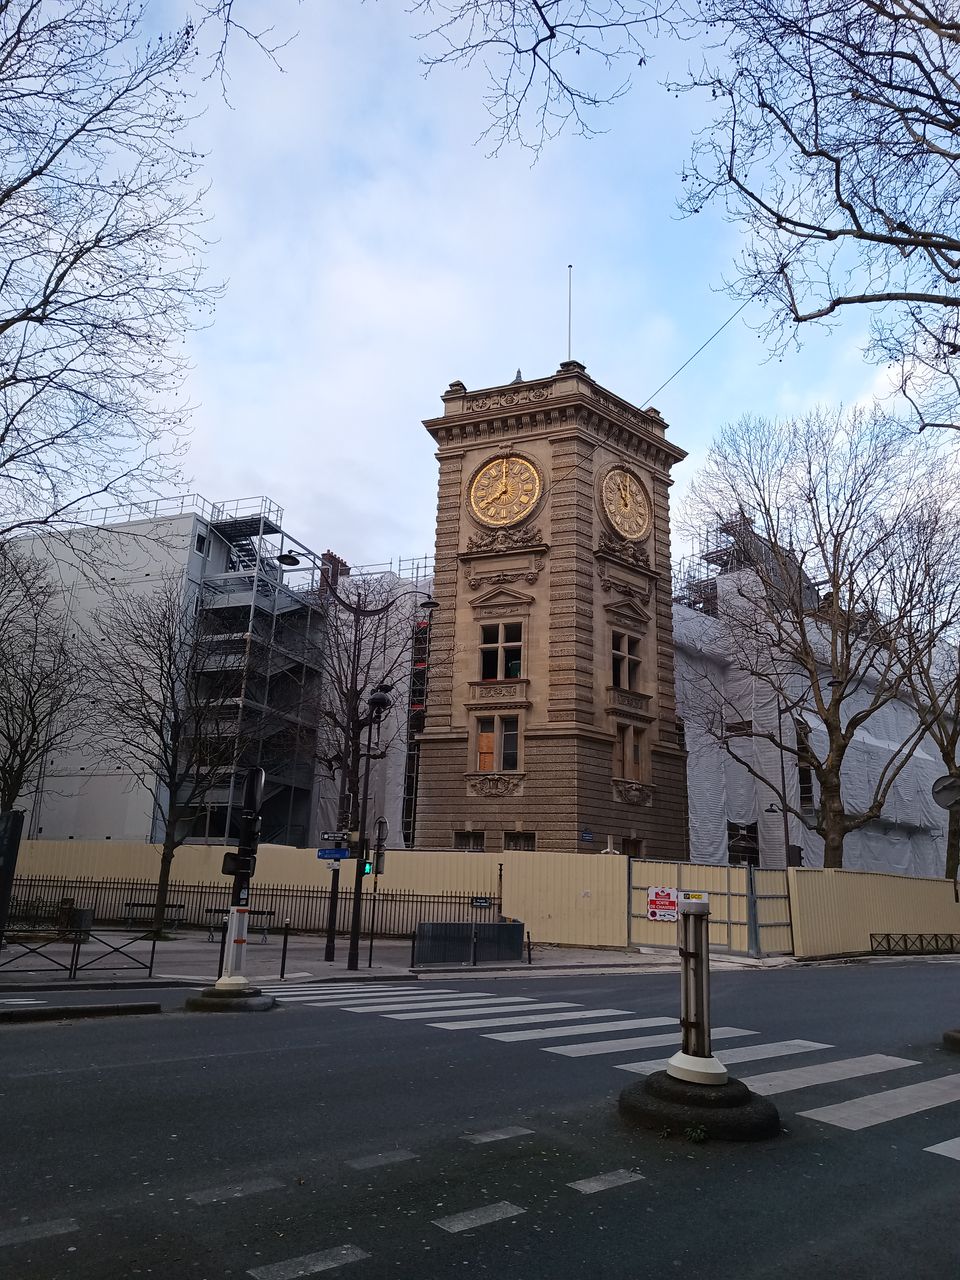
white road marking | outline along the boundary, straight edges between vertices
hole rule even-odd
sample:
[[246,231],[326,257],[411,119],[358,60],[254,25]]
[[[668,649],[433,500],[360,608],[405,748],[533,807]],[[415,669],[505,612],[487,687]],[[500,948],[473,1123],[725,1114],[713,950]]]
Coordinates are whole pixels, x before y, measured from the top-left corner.
[[448,1232],[456,1233],[518,1215],[524,1212],[523,1209],[508,1202],[499,1202],[494,1204],[435,1220],[433,1224]]
[[585,1194],[591,1194],[644,1179],[644,1175],[629,1170],[619,1169],[600,1175],[568,1183],[568,1186]]
[[[384,991],[362,996],[356,993],[349,993],[337,996],[320,996],[315,993],[295,993],[288,995],[278,993],[277,998],[284,1002],[294,1002],[309,1003],[317,1007],[326,1006],[340,1006],[363,1003],[379,1003],[385,1001],[392,993]],[[416,998],[411,992],[397,993],[396,1000],[412,1000]],[[456,992],[449,992],[451,996],[456,998]]]
[[478,1134],[463,1135],[465,1141],[478,1145],[532,1134],[534,1131],[526,1128],[514,1126]]
[[960,1160],[960,1138],[955,1138],[923,1149],[924,1151],[945,1156],[953,1159]]
[[77,1221],[72,1218],[35,1223],[30,1223],[0,1231],[0,1246],[12,1245],[74,1232],[80,1229]]
[[803,1116],[850,1130],[858,1130],[951,1103],[960,1100],[960,1075],[954,1074],[899,1088],[865,1096],[845,1102],[799,1113]]
[[414,1001],[398,1001],[360,1006],[348,1002],[343,1007],[352,1012],[374,1012],[413,1011],[420,1009],[428,1009],[432,1006],[442,1008],[451,1007],[481,1006],[492,1004],[504,1005],[529,1004],[536,1003],[532,997],[497,997],[488,995],[482,996],[477,995],[445,998],[437,997]]
[[416,1154],[407,1150],[398,1149],[393,1151],[346,1161],[349,1167],[360,1170],[374,1168],[407,1161],[419,1158]]
[[[391,999],[399,1001],[413,1001],[432,998],[432,994],[424,994],[414,991],[393,992],[385,990],[365,993],[349,992],[336,994],[316,993],[293,993],[288,997],[280,996],[281,1000],[285,998],[308,1000],[319,1005],[336,1005],[378,1003]],[[452,989],[448,990],[442,989],[435,994],[456,997],[461,994]]]
[[[651,1048],[679,1043],[681,1038],[679,1031],[662,1035],[590,1042],[572,1045],[543,1047],[542,1051],[569,1057],[580,1057],[623,1052],[630,1050]],[[712,1037],[716,1039],[755,1035],[756,1032],[735,1028],[722,1027],[712,1031]]]
[[295,1280],[339,1267],[345,1264],[367,1258],[369,1254],[351,1245],[345,1245],[336,1248],[249,1270],[247,1274],[257,1280]]
[[40,1000],[32,998],[11,998],[0,1000],[0,1004],[7,1005],[34,1005],[45,1004],[46,1000]]
[[[717,1051],[714,1055],[725,1065],[745,1061],[750,1061],[832,1048],[829,1044],[799,1040],[767,1043]],[[666,1069],[670,1059],[662,1059],[653,1061],[617,1064],[617,1069],[629,1071],[639,1074],[649,1074]],[[713,1031],[712,1035],[716,1037],[718,1033]]]
[[[433,1008],[427,1011],[418,1011],[403,1013],[381,1015],[391,1020],[417,1020],[428,1021],[439,1017],[446,1018],[460,1017],[469,1018],[478,1014],[510,1013],[516,1010],[516,1005],[503,1003],[492,1001],[461,1007],[454,1005],[447,1008]],[[535,1004],[525,1007],[532,1013],[537,1010],[571,1006],[568,1002],[552,1004]],[[443,1024],[453,1027],[473,1024],[467,1023]],[[572,1016],[581,1017],[588,1016],[581,1010]],[[528,1017],[527,1021],[536,1020]]]
[[565,1007],[563,1001],[552,1004],[541,1004],[528,1008],[522,1016],[513,1016],[453,1022],[433,1022],[430,1026],[442,1029],[481,1029],[502,1026],[513,1026],[534,1023],[548,1023],[592,1017],[599,1017],[629,1014],[629,1010],[611,1009],[590,1010],[570,1005],[567,1001],[567,1007],[575,1008],[574,1012],[539,1014],[537,1010]]
[[584,1023],[578,1025],[487,1034],[483,1038],[505,1042],[519,1042],[562,1037],[566,1035],[589,1034],[593,1032],[604,1032],[637,1029],[649,1027],[677,1026],[677,1018],[640,1018],[594,1023]]
[[282,1189],[285,1184],[278,1180],[271,1178],[265,1178],[216,1188],[206,1189],[188,1193],[185,1198],[190,1201],[202,1205],[224,1201],[272,1190]]
[[787,1092],[820,1084],[840,1081],[917,1065],[917,1061],[879,1055],[870,1055],[862,1057],[811,1065],[743,1078],[743,1083],[756,1093],[763,1096]]
[[320,998],[333,998],[351,995],[359,997],[366,995],[374,996],[393,993],[409,995],[424,989],[417,984],[406,986],[398,986],[394,984],[381,986],[366,984],[361,987],[332,987],[326,984],[317,984],[298,986],[269,986],[262,984],[260,988],[264,992],[281,996],[294,995],[308,995]]
[[336,993],[346,991],[353,991],[394,989],[398,990],[423,989],[422,984],[418,981],[399,982],[375,981],[354,981],[337,983],[317,981],[296,983],[298,982],[283,981],[285,982],[261,983],[261,988],[273,991],[294,990],[303,990]]

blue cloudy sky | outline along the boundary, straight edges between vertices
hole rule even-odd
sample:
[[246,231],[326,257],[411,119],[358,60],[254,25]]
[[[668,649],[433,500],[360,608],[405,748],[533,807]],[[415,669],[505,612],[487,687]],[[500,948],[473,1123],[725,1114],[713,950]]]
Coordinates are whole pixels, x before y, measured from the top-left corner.
[[859,399],[876,383],[877,373],[859,354],[864,316],[827,335],[810,331],[802,352],[771,361],[748,322],[761,314],[750,307],[662,392],[658,389],[739,305],[721,287],[739,245],[739,230],[712,212],[684,221],[675,210],[692,131],[706,122],[706,103],[668,94],[658,83],[696,50],[663,51],[638,75],[633,91],[604,114],[605,134],[588,141],[569,134],[552,143],[535,163],[519,148],[490,157],[478,139],[486,124],[483,73],[440,69],[424,79],[415,21],[394,1],[272,2],[277,36],[297,34],[280,56],[282,71],[239,39],[229,50],[229,107],[211,82],[200,96],[206,112],[193,128],[206,155],[211,275],[228,283],[212,326],[191,338],[193,437],[185,468],[190,488],[216,499],[266,493],[282,503],[290,530],[318,549],[331,547],[356,565],[432,551],[436,474],[431,442],[419,422],[441,411],[439,395],[454,377],[474,388],[552,372],[566,353],[566,263],[575,263],[573,353],[598,381],[640,405],[656,404],[691,457],[676,472],[679,497],[718,424],[747,412],[789,416],[816,402]]

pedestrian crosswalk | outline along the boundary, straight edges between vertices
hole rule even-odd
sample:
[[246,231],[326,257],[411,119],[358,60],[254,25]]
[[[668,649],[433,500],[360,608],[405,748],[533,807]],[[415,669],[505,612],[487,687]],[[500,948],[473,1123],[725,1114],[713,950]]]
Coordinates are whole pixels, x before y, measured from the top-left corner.
[[[392,1022],[411,1021],[438,1031],[470,1032],[500,1046],[530,1048],[572,1061],[600,1060],[598,1064],[636,1075],[647,1075],[666,1068],[672,1048],[681,1044],[678,1018],[668,1015],[640,1016],[631,1010],[607,1007],[590,1008],[574,1001],[539,1000],[531,996],[504,996],[494,992],[426,986],[418,982],[374,983],[347,981],[341,983],[285,984],[262,987],[281,1002],[349,1014],[370,1014]],[[833,1129],[859,1131],[960,1102],[960,1071],[903,1083],[906,1074],[930,1074],[935,1068],[918,1060],[873,1053],[847,1057],[830,1043],[803,1039],[765,1040],[760,1030],[720,1025],[712,1030],[715,1056],[726,1065],[757,1064],[757,1074],[737,1074],[755,1093],[780,1099],[795,1094],[806,1104],[818,1087],[829,1090],[825,1104],[794,1112],[796,1116]],[[922,1151],[960,1161],[960,1137],[924,1146]],[[777,1058],[817,1058],[779,1069],[764,1070],[762,1064]],[[856,1095],[858,1082],[872,1077],[875,1091]],[[960,1127],[960,1113],[951,1122],[954,1132]],[[855,1095],[838,1099],[838,1088]]]

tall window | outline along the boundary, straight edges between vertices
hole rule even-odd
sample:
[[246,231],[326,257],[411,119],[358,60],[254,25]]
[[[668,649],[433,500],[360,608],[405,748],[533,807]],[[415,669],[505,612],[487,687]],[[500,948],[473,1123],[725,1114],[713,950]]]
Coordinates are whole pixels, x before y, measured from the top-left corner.
[[517,771],[518,767],[519,749],[519,720],[517,716],[492,716],[479,718],[477,724],[477,772]]
[[636,692],[640,686],[641,658],[641,642],[639,637],[624,632],[612,631],[612,687]]
[[502,622],[482,625],[480,649],[481,659],[481,679],[487,681],[519,678],[521,674],[522,660],[522,622]]
[[616,730],[616,739],[614,761],[614,778],[635,781],[644,781],[643,753],[644,741],[644,731],[641,727],[629,724],[618,724]]

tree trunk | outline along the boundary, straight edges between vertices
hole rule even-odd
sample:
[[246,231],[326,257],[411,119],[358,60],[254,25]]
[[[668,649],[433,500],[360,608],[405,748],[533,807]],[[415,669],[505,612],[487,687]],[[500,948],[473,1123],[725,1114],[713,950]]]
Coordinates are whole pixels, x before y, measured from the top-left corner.
[[956,880],[960,861],[960,809],[954,808],[949,811],[946,853],[945,877],[951,880]]
[[830,777],[821,781],[821,793],[820,797],[821,813],[820,833],[824,842],[824,869],[841,869],[843,865],[843,844],[845,833],[843,818],[843,807],[839,777]]
[[[167,830],[163,844],[153,923],[153,932],[155,937],[159,938],[162,934],[168,895],[170,874],[176,846],[175,841],[175,834],[171,828]],[[168,823],[168,828],[172,827],[172,823]]]

